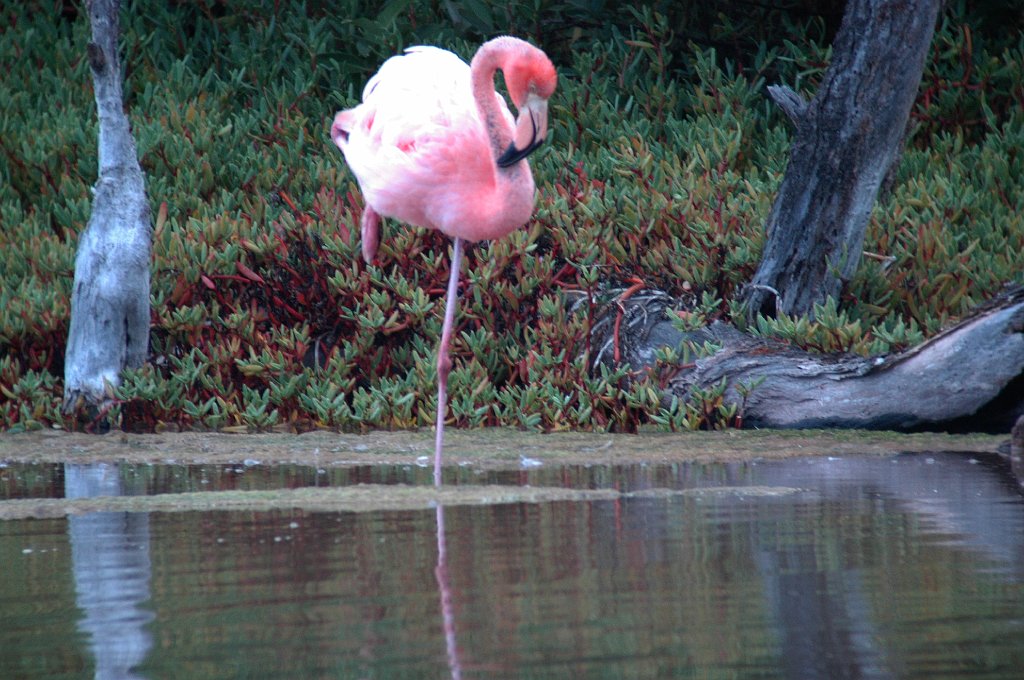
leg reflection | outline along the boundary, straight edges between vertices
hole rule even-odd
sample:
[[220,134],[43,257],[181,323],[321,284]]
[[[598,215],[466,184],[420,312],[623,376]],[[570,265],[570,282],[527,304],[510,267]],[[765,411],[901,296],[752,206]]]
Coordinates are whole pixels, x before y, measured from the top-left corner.
[[441,597],[441,605],[449,668],[453,679],[457,680],[461,679],[461,661],[457,643],[453,601],[450,584],[447,561],[444,510],[443,506],[438,504],[436,508],[437,532],[437,543],[438,559],[435,573]]

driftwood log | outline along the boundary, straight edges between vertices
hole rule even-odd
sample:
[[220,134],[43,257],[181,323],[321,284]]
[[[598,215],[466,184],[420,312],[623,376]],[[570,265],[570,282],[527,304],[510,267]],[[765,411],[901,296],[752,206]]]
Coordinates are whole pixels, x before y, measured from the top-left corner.
[[95,186],[91,218],[78,243],[71,301],[71,316],[65,360],[64,412],[70,413],[84,407],[86,415],[109,399],[109,387],[118,385],[123,368],[141,366],[148,353],[150,313],[150,216],[143,176],[123,104],[120,63],[117,48],[119,29],[119,0],[93,0],[87,3],[93,38],[86,48],[93,79],[99,124],[99,177]]
[[[1024,412],[1024,285],[1004,292],[955,325],[918,346],[897,354],[867,358],[855,355],[824,355],[807,352],[778,341],[752,337],[723,322],[716,322],[693,333],[684,333],[672,325],[665,311],[675,306],[671,297],[654,291],[632,296],[608,316],[623,313],[618,338],[620,360],[636,368],[653,367],[657,348],[712,341],[722,349],[681,368],[667,383],[664,398],[688,398],[694,388],[707,389],[727,380],[726,401],[742,403],[744,427],[785,428],[829,427],[908,430],[933,429],[1009,432],[1015,420]],[[602,334],[594,343],[599,349],[612,346],[611,322],[597,327]],[[736,388],[742,384],[748,385],[762,381],[744,400]],[[597,359],[609,362],[610,352],[598,352]]]

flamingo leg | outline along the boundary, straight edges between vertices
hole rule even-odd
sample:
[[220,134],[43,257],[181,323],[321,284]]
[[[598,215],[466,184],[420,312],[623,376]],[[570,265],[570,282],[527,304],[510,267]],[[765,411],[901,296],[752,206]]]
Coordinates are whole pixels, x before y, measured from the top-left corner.
[[368,265],[374,262],[379,245],[380,239],[380,232],[381,216],[368,204],[366,204],[361,219],[361,247],[364,260]]
[[446,303],[442,334],[439,345],[437,362],[438,390],[434,468],[434,486],[441,486],[441,466],[445,417],[447,412],[447,381],[451,366],[449,354],[450,341],[454,323],[454,317],[458,299],[458,282],[463,246],[462,238],[454,238],[451,262],[451,269],[446,297]]

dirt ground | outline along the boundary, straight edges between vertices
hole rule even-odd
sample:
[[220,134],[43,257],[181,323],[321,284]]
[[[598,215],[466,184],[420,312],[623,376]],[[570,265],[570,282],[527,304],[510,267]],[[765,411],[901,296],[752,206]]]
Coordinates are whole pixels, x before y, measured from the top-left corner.
[[[559,465],[583,464],[616,465],[635,463],[708,462],[851,454],[886,455],[903,452],[958,451],[975,453],[994,452],[1007,437],[985,435],[905,434],[857,431],[742,431],[628,435],[575,433],[537,434],[504,429],[446,431],[445,464],[466,464],[490,470],[520,468],[524,458]],[[256,462],[265,465],[288,463],[324,466],[357,466],[383,464],[413,464],[433,454],[433,433],[426,431],[378,432],[360,435],[320,431],[303,434],[235,434],[192,432],[136,435],[117,432],[101,435],[48,431],[0,435],[0,462],[25,463],[102,462],[204,464]]]
[[[905,452],[956,451],[975,454],[994,453],[1005,438],[985,435],[961,436],[840,431],[801,432],[775,431],[622,435],[567,433],[545,435],[493,429],[451,432],[446,439],[445,462],[487,470],[515,469],[536,465],[610,465],[763,460],[809,456],[890,455]],[[333,467],[376,465],[431,465],[434,438],[430,432],[379,432],[363,436],[319,431],[302,435],[280,434],[169,433],[148,435],[113,433],[100,436],[56,431],[0,435],[0,469],[27,463],[114,463],[170,465],[229,464],[260,465],[293,464]],[[161,494],[153,496],[24,499],[0,502],[0,520],[55,517],[102,511],[163,512],[230,510],[282,510],[355,512],[436,508],[440,506],[608,500],[626,495],[610,489],[599,490],[481,485],[443,486],[359,485],[339,488],[313,488]],[[684,491],[649,489],[639,495],[785,495],[802,491],[788,488],[727,487]]]

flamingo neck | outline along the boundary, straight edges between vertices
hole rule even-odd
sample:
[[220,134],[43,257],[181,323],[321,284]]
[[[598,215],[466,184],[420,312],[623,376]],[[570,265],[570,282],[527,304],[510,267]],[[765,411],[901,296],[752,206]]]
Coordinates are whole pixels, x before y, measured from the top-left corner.
[[506,47],[499,38],[483,44],[474,56],[471,63],[471,78],[473,95],[478,110],[486,128],[491,148],[492,161],[498,158],[513,140],[513,129],[500,107],[494,85],[495,72],[503,66],[507,54]]
[[498,167],[497,160],[513,141],[514,129],[503,101],[494,89],[494,77],[497,70],[502,68],[507,78],[509,62],[522,48],[519,40],[506,37],[487,42],[478,50],[471,63],[471,79],[473,95],[481,119],[486,129],[490,150],[490,166],[493,171],[493,181],[489,186],[489,192],[479,194],[479,203],[487,216],[489,238],[502,236],[520,227],[528,221],[533,209],[535,188],[529,165],[524,159],[507,167]]

